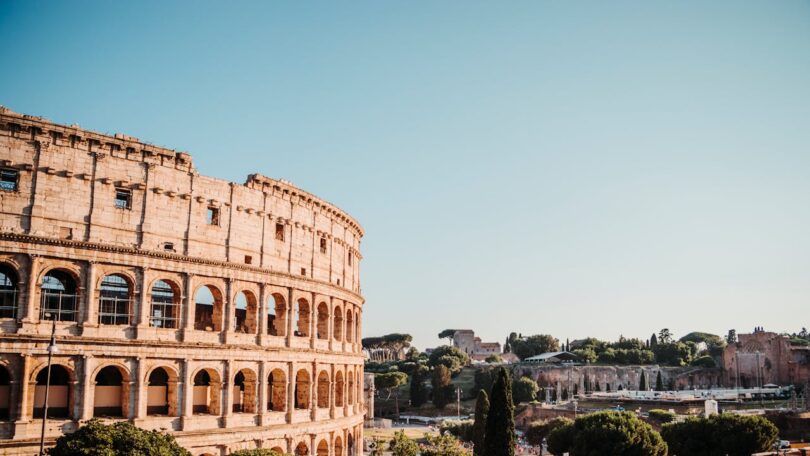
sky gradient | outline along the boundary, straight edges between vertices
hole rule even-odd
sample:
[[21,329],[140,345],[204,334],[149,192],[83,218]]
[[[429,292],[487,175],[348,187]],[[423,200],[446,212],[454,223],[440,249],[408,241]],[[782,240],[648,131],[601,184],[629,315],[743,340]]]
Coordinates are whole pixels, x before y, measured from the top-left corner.
[[367,231],[363,243],[364,336],[408,331],[420,348],[437,345],[436,333],[445,328],[472,328],[486,340],[503,341],[509,332],[549,333],[559,338],[647,336],[665,326],[678,337],[692,330],[750,332],[754,326],[793,332],[810,322],[810,1],[551,2],[424,1],[376,2],[57,2],[0,0],[0,42],[4,43],[0,88],[0,106],[107,133],[122,132],[155,144],[190,152],[200,173],[242,183],[250,172],[289,180],[355,215]]

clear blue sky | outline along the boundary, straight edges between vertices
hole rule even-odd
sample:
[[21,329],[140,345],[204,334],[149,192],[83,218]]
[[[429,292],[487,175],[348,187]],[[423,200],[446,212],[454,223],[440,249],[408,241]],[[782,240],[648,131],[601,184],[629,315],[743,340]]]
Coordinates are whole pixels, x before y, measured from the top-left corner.
[[667,326],[678,336],[692,330],[749,332],[756,324],[782,332],[810,324],[810,1],[513,2],[467,1],[275,2],[58,2],[1,0],[0,5],[0,105],[103,132],[123,132],[160,145],[191,152],[200,172],[240,182],[252,171],[287,179],[356,215],[367,231],[363,244],[364,335],[411,332],[420,347],[436,345],[436,333],[447,327],[474,328],[484,339],[502,341],[509,331],[552,334],[560,338],[642,336]]

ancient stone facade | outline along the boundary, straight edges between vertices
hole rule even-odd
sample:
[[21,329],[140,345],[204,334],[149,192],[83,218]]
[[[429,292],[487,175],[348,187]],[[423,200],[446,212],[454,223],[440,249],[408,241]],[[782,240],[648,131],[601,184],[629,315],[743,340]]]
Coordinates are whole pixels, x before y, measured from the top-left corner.
[[36,454],[43,410],[48,340],[54,327],[58,349],[53,357],[47,426],[48,442],[95,416],[109,422],[128,420],[143,428],[170,430],[193,455],[223,455],[242,448],[275,448],[289,453],[338,456],[361,454],[363,415],[362,299],[359,275],[361,226],[337,207],[287,183],[254,174],[243,185],[198,175],[189,155],[149,145],[124,135],[107,136],[0,109],[0,449],[0,454]]
[[757,327],[754,332],[749,334],[739,334],[736,343],[729,344],[723,352],[723,361],[728,385],[749,388],[768,384],[787,385],[804,385],[810,382],[810,347],[802,346],[792,346],[787,337]]
[[481,361],[492,355],[501,355],[501,345],[497,342],[482,342],[481,338],[476,336],[473,330],[463,329],[461,330],[456,330],[453,336],[453,345],[468,355],[473,359]]

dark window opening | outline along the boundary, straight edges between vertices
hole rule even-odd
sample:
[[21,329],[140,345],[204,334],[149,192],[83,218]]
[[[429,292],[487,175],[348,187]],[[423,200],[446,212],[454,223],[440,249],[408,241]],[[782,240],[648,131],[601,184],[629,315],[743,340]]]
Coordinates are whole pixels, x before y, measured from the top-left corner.
[[306,276],[307,275],[307,271],[306,268],[301,268],[301,272],[300,270],[302,276]]
[[78,307],[79,302],[76,283],[72,276],[65,272],[60,270],[55,270],[48,273],[43,279],[41,285],[41,311],[40,318],[46,320],[68,321],[73,322],[77,321]]
[[284,225],[280,223],[276,223],[275,234],[275,239],[283,242],[285,239],[285,234]]
[[165,251],[169,251],[174,252],[174,244],[170,242],[167,242],[163,244],[163,247]]
[[130,290],[129,285],[124,278],[118,275],[108,275],[101,281],[99,304],[99,324],[106,325],[129,325],[130,321]]
[[327,253],[327,242],[326,238],[322,238],[324,237],[320,238],[320,252],[324,254]]
[[5,265],[0,265],[0,318],[16,318],[17,304],[17,276],[14,270]]
[[14,169],[2,169],[0,172],[0,190],[7,191],[17,191],[18,187],[18,171]]
[[351,266],[353,262],[353,256],[351,252],[349,252],[348,255],[348,265],[350,265]]
[[248,265],[252,264],[252,256],[248,255],[245,255],[245,264],[249,264]]
[[220,212],[218,208],[209,206],[207,209],[206,220],[208,225],[219,226],[220,222]]
[[131,209],[132,195],[131,190],[127,189],[117,188],[115,196],[115,207],[119,209]]

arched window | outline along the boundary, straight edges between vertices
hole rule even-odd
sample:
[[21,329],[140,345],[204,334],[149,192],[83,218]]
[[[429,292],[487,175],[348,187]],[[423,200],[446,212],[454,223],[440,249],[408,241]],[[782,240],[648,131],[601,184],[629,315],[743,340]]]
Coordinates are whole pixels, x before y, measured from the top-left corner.
[[329,399],[330,381],[329,376],[325,371],[321,371],[318,376],[317,389],[317,406],[320,408],[325,408],[329,407]]
[[126,382],[123,374],[119,368],[115,366],[107,366],[100,370],[96,376],[93,399],[94,403],[93,417],[125,417],[125,405],[128,401],[128,382]]
[[41,311],[40,318],[49,320],[54,319],[58,321],[77,321],[78,313],[78,302],[77,285],[75,279],[70,274],[65,271],[59,270],[53,270],[44,276],[41,285]]
[[354,456],[355,452],[354,451],[354,439],[352,433],[349,433],[348,437],[347,438],[347,454],[350,456]]
[[160,328],[176,329],[178,327],[179,313],[179,295],[171,284],[163,280],[159,280],[154,283],[151,292],[151,303],[150,326]]
[[306,409],[310,408],[309,402],[310,386],[310,377],[307,371],[302,369],[297,372],[296,376],[295,395],[294,400],[295,404],[294,405],[296,409]]
[[303,442],[301,442],[296,446],[295,451],[295,456],[307,456],[309,455],[309,451],[307,445]]
[[243,369],[234,376],[233,391],[233,412],[238,413],[256,413],[256,375],[251,369]]
[[296,317],[297,321],[295,335],[301,337],[309,337],[310,315],[310,310],[309,303],[305,299],[301,298],[296,302]]
[[336,407],[344,407],[344,392],[345,386],[344,379],[342,371],[338,371],[336,374],[335,389],[334,394]]
[[327,304],[322,302],[318,305],[317,312],[317,339],[328,339],[329,315],[329,310]]
[[342,310],[339,306],[334,309],[334,330],[333,328],[334,336],[334,341],[341,341],[343,336],[343,319]]
[[346,314],[346,342],[352,343],[353,341],[352,333],[353,325],[353,312],[349,309],[347,309]]
[[286,336],[287,312],[286,303],[284,297],[277,293],[271,295],[271,300],[268,304],[267,329],[269,335],[280,336]]
[[354,403],[354,376],[353,372],[350,371],[348,374],[348,404],[351,405]]
[[9,266],[5,264],[0,264],[0,318],[16,318],[17,314],[17,294],[18,278],[16,272]]
[[328,443],[326,440],[321,440],[318,445],[317,447],[316,454],[318,456],[329,456],[329,452]]
[[102,280],[100,288],[98,322],[103,325],[130,325],[130,308],[131,296],[129,283],[121,275],[107,275]]
[[201,369],[194,377],[192,412],[196,414],[202,414],[219,415],[219,409],[221,386],[218,373],[212,369]]
[[256,332],[256,325],[257,303],[254,295],[249,292],[241,292],[237,294],[235,302],[235,322],[234,329],[236,333],[255,334]]
[[222,330],[222,314],[223,304],[222,295],[218,289],[210,285],[206,285],[199,288],[195,296],[195,303],[194,326],[195,330],[219,332]]
[[[65,419],[70,418],[70,408],[72,404],[71,396],[72,392],[70,374],[68,370],[63,366],[57,364],[51,366],[50,379],[48,397],[48,418]],[[36,382],[33,409],[33,418],[42,418],[44,413],[45,399],[45,392],[48,381],[48,368],[44,367],[38,374],[36,378]]]
[[10,411],[10,385],[11,385],[9,373],[5,366],[0,365],[0,420],[8,420],[10,416],[9,409]]
[[335,438],[334,445],[334,456],[344,456],[343,451],[342,440],[340,436],[336,436]]
[[170,396],[174,396],[172,389],[176,387],[176,382],[173,382],[168,372],[163,367],[158,367],[151,372],[148,379],[147,396],[147,415],[170,415]]
[[269,411],[282,412],[286,410],[286,377],[283,370],[279,369],[274,369],[270,374],[268,378],[268,402],[267,407]]

